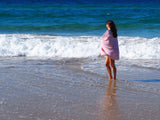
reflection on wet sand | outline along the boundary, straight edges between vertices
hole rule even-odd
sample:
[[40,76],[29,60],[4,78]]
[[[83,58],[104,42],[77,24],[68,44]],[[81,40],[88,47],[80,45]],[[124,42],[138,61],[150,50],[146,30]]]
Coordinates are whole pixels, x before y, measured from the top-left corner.
[[100,119],[105,120],[120,120],[118,117],[118,108],[116,98],[116,80],[109,80],[108,83],[105,96],[104,99],[104,101],[102,103],[102,113],[101,117],[103,117]]

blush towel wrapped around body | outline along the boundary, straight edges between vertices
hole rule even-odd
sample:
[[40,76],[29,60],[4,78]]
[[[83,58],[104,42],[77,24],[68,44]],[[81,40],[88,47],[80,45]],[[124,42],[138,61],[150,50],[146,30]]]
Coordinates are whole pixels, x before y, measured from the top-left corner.
[[117,60],[119,59],[119,52],[118,39],[113,37],[113,35],[111,31],[109,30],[107,30],[103,35],[101,38],[101,50],[100,55],[103,56],[108,56],[112,59]]

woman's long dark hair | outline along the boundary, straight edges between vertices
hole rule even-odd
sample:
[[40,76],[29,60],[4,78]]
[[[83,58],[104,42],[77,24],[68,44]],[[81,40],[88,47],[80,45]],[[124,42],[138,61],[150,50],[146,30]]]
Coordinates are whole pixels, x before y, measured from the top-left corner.
[[118,34],[117,33],[117,29],[115,24],[112,20],[108,20],[106,24],[109,25],[110,28],[114,38],[117,38]]

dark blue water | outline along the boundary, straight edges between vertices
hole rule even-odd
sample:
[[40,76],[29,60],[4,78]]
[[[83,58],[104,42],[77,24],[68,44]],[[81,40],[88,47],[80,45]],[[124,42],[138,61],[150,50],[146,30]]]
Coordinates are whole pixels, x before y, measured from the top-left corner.
[[0,33],[27,33],[42,34],[65,35],[102,35],[106,29],[105,26],[106,21],[110,19],[114,20],[117,26],[118,30],[118,34],[121,36],[132,36],[151,37],[149,38],[156,37],[160,37],[160,7],[159,9],[160,3],[158,0],[151,0],[153,1],[145,0],[136,0],[132,1],[124,0],[66,0],[68,1],[62,0],[19,0],[2,0],[0,3]]

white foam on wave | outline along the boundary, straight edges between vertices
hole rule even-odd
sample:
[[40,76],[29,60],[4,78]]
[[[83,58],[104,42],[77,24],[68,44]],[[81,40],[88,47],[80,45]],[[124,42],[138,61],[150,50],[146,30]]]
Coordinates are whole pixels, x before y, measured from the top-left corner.
[[45,35],[41,35],[23,34],[1,34],[0,37],[0,56],[31,56],[50,57],[77,57],[75,58],[85,57],[98,56],[99,49],[99,41],[98,43],[99,38],[97,37],[87,37],[89,36],[73,37],[55,36]]
[[160,38],[156,37],[158,38],[151,38],[151,39],[139,37],[119,37],[119,42],[121,58],[134,59],[160,59]]
[[[100,49],[100,41],[101,41],[99,36],[58,36],[44,35],[24,34],[0,34],[0,55],[1,57],[6,56],[14,56],[45,57],[58,57],[77,58],[96,57],[99,55]],[[151,39],[139,37],[119,37],[118,40],[119,38],[120,55],[121,59],[160,59],[160,38],[153,38]]]

